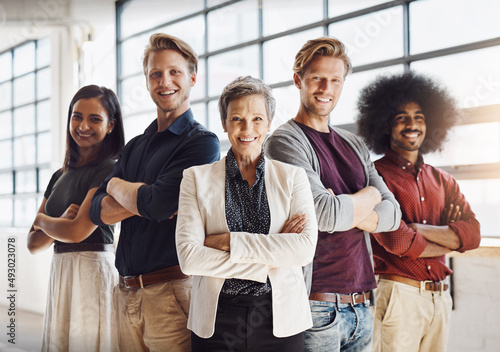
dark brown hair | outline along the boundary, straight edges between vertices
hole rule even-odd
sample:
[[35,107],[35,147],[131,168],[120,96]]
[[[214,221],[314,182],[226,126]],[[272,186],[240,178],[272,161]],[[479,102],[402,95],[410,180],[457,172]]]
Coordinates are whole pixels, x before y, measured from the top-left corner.
[[117,97],[113,91],[105,87],[100,87],[96,85],[89,85],[83,87],[76,93],[71,101],[69,108],[66,131],[66,149],[65,158],[63,166],[63,171],[67,171],[76,168],[80,161],[79,147],[73,138],[70,133],[70,125],[73,112],[73,108],[77,101],[81,99],[86,99],[97,98],[108,113],[109,123],[115,123],[112,132],[105,137],[98,155],[96,159],[90,162],[96,164],[106,159],[117,159],[124,146],[124,134],[123,123],[120,105]]

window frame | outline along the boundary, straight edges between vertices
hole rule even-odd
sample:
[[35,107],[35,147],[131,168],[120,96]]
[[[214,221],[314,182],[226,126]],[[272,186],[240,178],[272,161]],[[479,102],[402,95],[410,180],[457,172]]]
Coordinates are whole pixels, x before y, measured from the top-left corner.
[[[268,41],[303,32],[311,29],[320,28],[325,36],[329,36],[329,25],[362,16],[397,7],[402,7],[403,15],[402,31],[403,35],[403,56],[353,67],[353,73],[364,72],[398,65],[402,65],[405,71],[410,70],[412,63],[430,59],[448,56],[493,47],[500,47],[500,37],[463,44],[420,53],[412,54],[410,48],[410,4],[420,0],[393,0],[329,18],[329,0],[322,0],[323,19],[318,21],[280,32],[267,35],[263,35],[263,3],[267,0],[258,0],[259,5],[258,26],[258,38],[208,52],[208,41],[209,31],[207,17],[210,12],[229,6],[244,0],[232,0],[223,2],[214,6],[207,6],[209,0],[205,0],[203,9],[128,36],[121,39],[121,14],[126,4],[134,0],[118,0],[116,4],[116,20],[117,80],[118,94],[121,99],[123,91],[120,83],[131,76],[122,76],[120,63],[122,43],[134,37],[146,34],[200,15],[204,17],[204,51],[199,54],[200,62],[204,63],[205,83],[205,96],[191,101],[191,105],[199,104],[204,107],[205,116],[198,121],[209,127],[210,112],[209,105],[218,99],[219,95],[209,95],[209,85],[210,69],[208,63],[210,58],[216,55],[227,53],[255,45],[259,46],[259,79],[264,77],[264,54],[263,45]],[[500,162],[491,164],[467,165],[435,165],[453,175],[457,180],[499,178]],[[500,122],[500,104],[463,109],[467,118],[460,120],[460,125],[485,122]],[[293,81],[290,74],[290,80],[269,84],[272,89],[293,86]],[[356,123],[340,124],[332,123],[356,134]],[[228,150],[230,146],[229,141],[221,138],[221,150]],[[136,74],[143,75],[142,70]]]
[[[0,194],[0,201],[11,200],[12,210],[10,221],[2,224],[2,227],[20,227],[29,226],[28,222],[15,222],[20,217],[16,213],[16,202],[35,200],[35,204],[39,204],[39,198],[43,197],[44,185],[40,184],[41,180],[40,173],[51,168],[51,161],[39,162],[38,147],[38,139],[40,134],[52,133],[52,127],[43,129],[38,129],[38,120],[39,116],[38,109],[39,104],[51,102],[51,94],[42,98],[38,97],[38,82],[39,72],[44,72],[48,69],[51,74],[52,68],[50,62],[38,67],[38,52],[39,42],[43,40],[50,40],[50,37],[45,37],[33,40],[27,40],[20,43],[1,52],[0,56],[10,52],[11,77],[0,82],[0,84],[10,82],[11,93],[9,107],[5,109],[0,110],[0,113],[10,112],[11,126],[11,130],[8,137],[2,138],[1,142],[10,142],[12,150],[10,166],[0,168],[0,173],[5,174],[10,174],[12,182],[12,188],[10,193],[6,193]],[[29,44],[34,42],[34,69],[18,75],[14,73],[14,64],[15,58],[14,53],[17,49]],[[27,165],[16,166],[15,159],[15,141],[24,137],[34,137],[34,162]],[[24,133],[19,135],[15,135],[15,111],[32,105],[34,109],[34,127],[33,132]],[[33,100],[16,105],[14,99],[15,81],[32,74],[34,75]],[[19,192],[19,188],[16,184],[16,174],[24,171],[34,171],[36,184],[33,191],[23,192]]]

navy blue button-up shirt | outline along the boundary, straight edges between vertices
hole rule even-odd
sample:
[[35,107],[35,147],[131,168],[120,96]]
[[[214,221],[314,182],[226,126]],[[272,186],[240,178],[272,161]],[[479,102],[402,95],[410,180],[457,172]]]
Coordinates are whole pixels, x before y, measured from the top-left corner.
[[144,274],[178,264],[175,242],[176,217],[168,219],[177,211],[181,179],[183,170],[192,166],[212,163],[220,159],[220,145],[217,136],[194,120],[190,108],[165,130],[157,133],[157,120],[153,121],[143,134],[136,137],[127,144],[113,170],[96,192],[92,200],[90,215],[95,225],[103,225],[100,215],[102,199],[107,196],[106,190],[108,181],[114,176],[129,182],[142,182],[146,184],[138,188],[137,205],[140,216],[133,216],[121,222],[120,238],[116,254],[116,266],[121,276],[128,276]]

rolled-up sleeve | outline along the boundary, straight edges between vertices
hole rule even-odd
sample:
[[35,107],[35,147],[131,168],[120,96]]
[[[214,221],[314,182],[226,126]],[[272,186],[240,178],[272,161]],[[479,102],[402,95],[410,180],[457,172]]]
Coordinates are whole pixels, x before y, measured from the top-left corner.
[[419,233],[409,228],[405,222],[401,220],[400,223],[399,228],[395,231],[380,233],[374,233],[372,234],[376,241],[389,253],[402,257],[407,257],[413,260],[417,259],[425,249],[427,245],[427,240]]
[[465,197],[461,192],[458,184],[454,178],[447,174],[444,174],[447,180],[446,185],[446,193],[449,204],[459,205],[462,213],[460,219],[453,223],[449,224],[449,226],[457,235],[461,241],[461,247],[456,251],[463,252],[474,249],[479,247],[481,239],[480,228],[480,224],[476,218],[476,217]]
[[209,164],[219,159],[219,142],[216,136],[210,133],[204,133],[190,142],[183,152],[181,156],[163,168],[154,183],[142,186],[138,189],[137,198],[137,208],[142,218],[159,222],[164,221],[171,217],[178,209],[179,192],[182,174],[185,169],[195,165]]
[[90,218],[93,223],[98,226],[102,226],[107,225],[102,221],[101,216],[102,202],[104,198],[108,195],[106,191],[109,180],[114,177],[123,178],[123,175],[121,165],[121,159],[114,164],[113,170],[105,179],[94,194],[91,201],[90,214]]

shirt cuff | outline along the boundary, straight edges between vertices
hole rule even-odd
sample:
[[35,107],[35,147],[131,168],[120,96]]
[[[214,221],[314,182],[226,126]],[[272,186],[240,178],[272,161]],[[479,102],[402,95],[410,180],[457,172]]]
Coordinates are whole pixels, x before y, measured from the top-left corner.
[[427,241],[424,237],[424,236],[417,232],[415,235],[414,240],[407,252],[402,255],[407,257],[413,260],[417,259],[423,252],[427,246]]
[[95,197],[91,200],[90,216],[91,222],[98,226],[102,226],[106,225],[102,220],[100,214],[101,214],[102,204],[103,199],[108,195],[106,192]]

